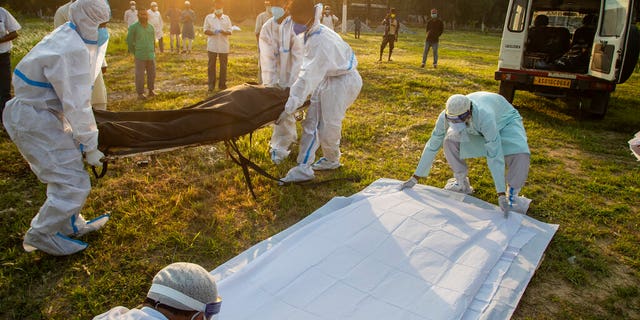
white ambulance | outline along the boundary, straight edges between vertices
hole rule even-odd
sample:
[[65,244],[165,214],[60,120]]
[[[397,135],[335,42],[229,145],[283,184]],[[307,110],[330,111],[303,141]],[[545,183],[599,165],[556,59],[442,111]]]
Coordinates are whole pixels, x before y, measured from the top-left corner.
[[575,104],[583,111],[600,118],[606,114],[610,93],[614,91],[617,84],[623,83],[632,75],[638,59],[640,35],[635,25],[638,8],[635,0],[510,0],[502,36],[498,68],[495,74],[495,79],[500,81],[500,92],[507,100],[512,101],[516,90],[528,91],[551,98],[563,98],[569,103]]

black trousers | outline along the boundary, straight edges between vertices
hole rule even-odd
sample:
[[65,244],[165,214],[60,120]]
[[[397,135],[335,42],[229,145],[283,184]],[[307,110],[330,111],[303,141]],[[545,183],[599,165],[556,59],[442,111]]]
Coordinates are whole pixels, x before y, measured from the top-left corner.
[[6,102],[11,99],[11,64],[10,51],[5,53],[0,53],[0,125],[2,122],[2,112],[4,109]]
[[[226,80],[228,57],[228,53],[220,53],[212,52],[208,51],[208,88],[211,92],[215,88],[216,80],[218,80],[219,86],[219,89],[226,89]],[[220,73],[218,79],[216,79],[216,60],[218,56],[220,59]]]

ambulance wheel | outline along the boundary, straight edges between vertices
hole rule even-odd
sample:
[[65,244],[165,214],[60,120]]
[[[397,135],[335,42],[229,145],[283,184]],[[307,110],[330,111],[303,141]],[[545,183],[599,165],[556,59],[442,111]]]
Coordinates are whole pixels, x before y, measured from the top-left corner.
[[638,29],[635,25],[630,25],[628,39],[625,50],[625,56],[622,67],[620,73],[620,78],[618,83],[624,83],[633,73],[636,67],[640,53],[640,33]]
[[515,95],[515,87],[514,83],[509,82],[501,81],[499,90],[499,94],[503,96],[510,104],[513,100]]

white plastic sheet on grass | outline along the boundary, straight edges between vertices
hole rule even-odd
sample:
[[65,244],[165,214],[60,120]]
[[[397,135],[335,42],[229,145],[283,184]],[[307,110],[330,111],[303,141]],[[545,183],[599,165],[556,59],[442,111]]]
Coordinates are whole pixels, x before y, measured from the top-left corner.
[[398,191],[399,181],[382,178],[362,191],[347,198],[335,198],[300,222],[270,238],[259,243],[213,270],[223,302],[219,319],[232,320],[249,319],[274,320],[337,319],[391,319],[398,320],[429,319],[508,319],[513,313],[547,246],[558,226],[543,223],[513,212],[507,220],[496,206],[471,197],[421,185],[405,191]]

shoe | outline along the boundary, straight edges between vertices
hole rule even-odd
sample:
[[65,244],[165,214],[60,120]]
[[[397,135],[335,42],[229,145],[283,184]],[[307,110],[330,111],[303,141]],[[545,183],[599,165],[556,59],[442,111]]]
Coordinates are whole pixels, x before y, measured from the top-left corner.
[[219,86],[219,89],[222,90],[226,90],[227,88],[226,84],[225,86]]
[[425,67],[425,65],[423,62],[420,67],[423,68]]
[[523,196],[518,196],[512,204],[512,210],[519,213],[524,214],[526,214],[532,201],[532,200]]
[[90,220],[86,221],[82,215],[80,214],[76,216],[75,215],[71,217],[71,223],[63,228],[60,233],[67,236],[72,237],[81,237],[90,232],[96,231],[100,229],[108,222],[111,214],[107,213],[100,216]]
[[309,165],[301,164],[289,170],[286,176],[279,180],[283,183],[294,182],[300,182],[313,180],[315,178],[313,170]]
[[46,234],[35,231],[30,228],[25,236],[23,243],[23,247],[26,252],[31,252],[36,250],[40,250],[51,255],[60,256],[70,255],[81,251],[87,248],[88,244],[79,240],[72,239],[58,232],[55,234]]
[[311,166],[314,171],[331,170],[339,168],[342,165],[338,162],[330,161],[324,157],[322,157],[316,162]]
[[143,94],[138,94],[137,98],[139,99],[137,100],[146,100],[147,97]]
[[288,156],[290,152],[291,151],[286,150],[272,149],[270,150],[270,154],[272,162],[277,165],[277,164],[281,164]]
[[437,64],[433,64],[433,68],[437,68]]
[[468,177],[465,177],[462,183],[459,183],[457,179],[456,178],[452,178],[447,181],[447,183],[443,189],[455,192],[466,194],[471,194],[473,193],[473,189],[470,185]]
[[149,90],[148,93],[148,97],[153,97],[157,95],[155,91],[153,90]]

